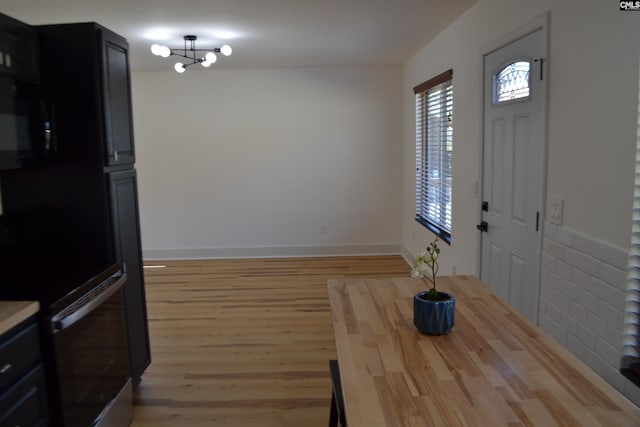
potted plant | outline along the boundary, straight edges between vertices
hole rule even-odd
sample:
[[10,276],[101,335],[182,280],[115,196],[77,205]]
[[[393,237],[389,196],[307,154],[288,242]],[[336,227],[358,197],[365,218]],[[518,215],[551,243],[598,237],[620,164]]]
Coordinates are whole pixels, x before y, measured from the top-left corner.
[[438,238],[436,237],[418,257],[415,262],[411,273],[412,277],[421,277],[431,284],[431,288],[426,291],[422,291],[414,295],[414,324],[418,330],[422,333],[430,335],[440,335],[449,331],[453,328],[455,321],[455,300],[454,296],[436,289],[436,277],[439,266],[437,260],[441,251],[438,246]]

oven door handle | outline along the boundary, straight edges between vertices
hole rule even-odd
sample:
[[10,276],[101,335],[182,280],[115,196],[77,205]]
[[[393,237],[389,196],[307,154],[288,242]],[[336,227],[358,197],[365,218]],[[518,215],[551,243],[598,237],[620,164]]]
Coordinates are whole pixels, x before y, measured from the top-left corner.
[[58,314],[52,318],[52,331],[55,333],[65,330],[89,314],[109,298],[123,286],[127,279],[127,273],[117,276],[113,276],[98,286],[99,291],[92,295],[85,301],[79,300],[73,303]]

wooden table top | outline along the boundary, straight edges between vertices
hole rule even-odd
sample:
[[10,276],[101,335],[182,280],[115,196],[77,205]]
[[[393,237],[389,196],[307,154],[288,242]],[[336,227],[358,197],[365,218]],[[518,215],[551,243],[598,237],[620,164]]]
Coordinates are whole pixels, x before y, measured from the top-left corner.
[[421,335],[413,325],[413,295],[427,288],[420,278],[344,280],[330,280],[328,286],[348,427],[399,426],[576,426],[640,426],[640,410],[557,342],[502,300],[473,276],[438,277],[438,290],[454,294],[456,301],[456,323],[450,334],[439,336]]

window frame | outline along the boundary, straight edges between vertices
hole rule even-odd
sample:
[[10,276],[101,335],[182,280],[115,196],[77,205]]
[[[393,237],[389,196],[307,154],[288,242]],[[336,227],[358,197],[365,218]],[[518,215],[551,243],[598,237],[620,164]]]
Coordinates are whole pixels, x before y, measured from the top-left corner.
[[[453,70],[450,69],[413,88],[416,101],[416,211],[415,220],[431,231],[448,244],[451,244],[452,234],[451,204],[452,200],[452,176],[453,130]],[[440,113],[435,120],[429,120],[427,111],[432,111],[439,108]],[[438,91],[444,92],[438,95],[438,101],[429,103],[429,94],[434,94]],[[435,169],[429,167],[429,158],[435,158],[438,164]],[[436,201],[429,202],[429,194],[437,194]],[[440,153],[430,157],[430,149],[437,149]],[[437,208],[426,206],[433,203]],[[434,217],[429,212],[438,212]],[[434,133],[430,126],[436,128]]]

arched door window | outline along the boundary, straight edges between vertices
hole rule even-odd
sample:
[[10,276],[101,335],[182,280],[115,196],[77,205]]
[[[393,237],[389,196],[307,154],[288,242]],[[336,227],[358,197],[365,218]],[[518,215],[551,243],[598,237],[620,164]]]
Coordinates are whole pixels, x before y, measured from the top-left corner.
[[528,61],[519,60],[508,64],[499,70],[494,77],[494,104],[526,98],[530,97],[530,73],[531,63]]

